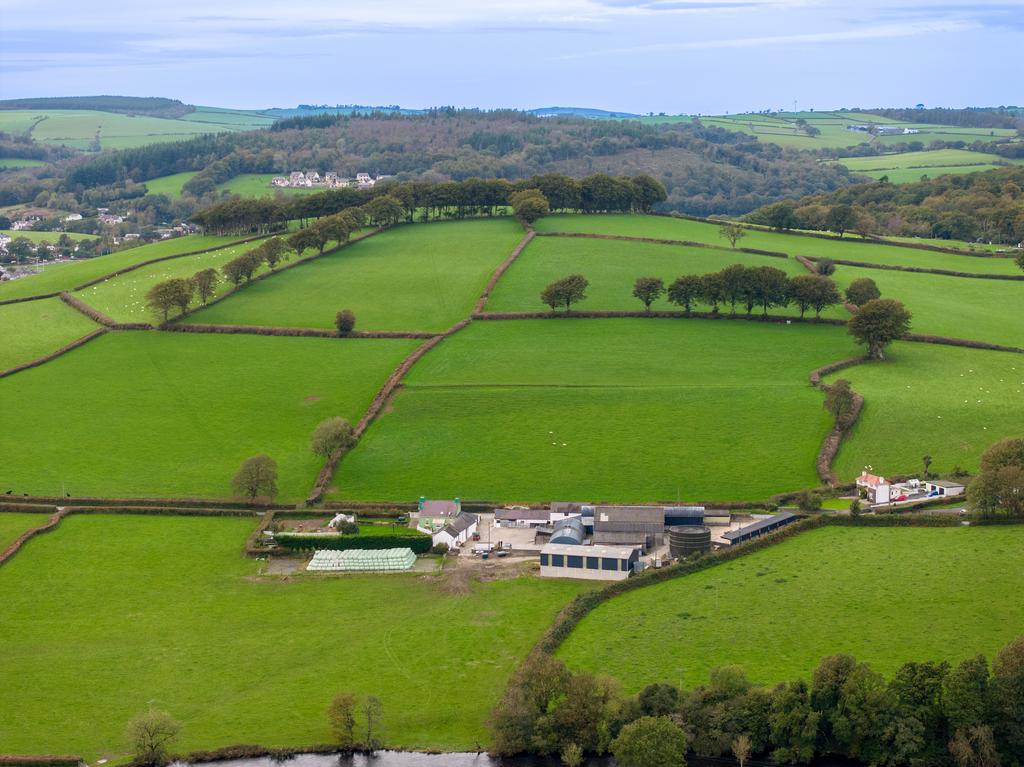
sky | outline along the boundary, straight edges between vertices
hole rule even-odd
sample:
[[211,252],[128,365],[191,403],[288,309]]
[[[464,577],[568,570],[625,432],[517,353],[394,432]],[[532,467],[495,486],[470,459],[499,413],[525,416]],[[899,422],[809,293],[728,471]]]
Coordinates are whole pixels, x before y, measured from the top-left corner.
[[953,107],[1024,104],[1024,0],[1001,2],[878,0],[523,0],[173,0],[104,0],[98,3],[63,0],[0,0],[0,98],[105,94],[171,97],[193,104],[242,108],[327,104],[533,108],[549,106],[583,106],[638,113],[711,114],[760,110],[924,105]]

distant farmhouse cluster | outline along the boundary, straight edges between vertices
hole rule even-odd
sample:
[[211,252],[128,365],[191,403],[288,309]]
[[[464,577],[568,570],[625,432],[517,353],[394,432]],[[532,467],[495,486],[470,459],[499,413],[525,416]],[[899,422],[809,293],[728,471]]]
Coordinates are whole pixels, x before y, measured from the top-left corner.
[[316,171],[309,171],[304,173],[300,171],[293,171],[287,176],[274,176],[271,181],[271,186],[275,188],[323,188],[327,189],[344,188],[371,189],[378,181],[389,177],[379,175],[375,177],[365,172],[357,173],[355,178],[340,177],[336,172],[328,172],[322,175]]
[[963,496],[965,492],[965,484],[944,480],[926,480],[910,479],[904,482],[891,482],[880,476],[872,474],[865,470],[856,480],[857,489],[862,491],[871,506],[902,505],[935,498]]
[[863,124],[857,125],[847,125],[846,130],[854,132],[860,132],[883,136],[888,135],[910,135],[920,133],[919,129],[900,126],[872,125]]

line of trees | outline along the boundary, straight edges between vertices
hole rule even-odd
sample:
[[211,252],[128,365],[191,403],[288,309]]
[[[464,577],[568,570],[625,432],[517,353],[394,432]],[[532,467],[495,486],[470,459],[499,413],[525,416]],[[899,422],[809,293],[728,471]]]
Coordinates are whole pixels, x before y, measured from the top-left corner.
[[[346,188],[287,198],[234,199],[214,204],[193,214],[191,221],[209,232],[221,234],[264,233],[279,230],[290,220],[306,222],[361,207],[369,219],[388,223],[497,214],[502,209],[513,204],[513,196],[524,191],[539,192],[551,210],[582,212],[648,212],[667,197],[664,184],[648,175],[615,177],[598,173],[579,179],[556,173],[548,173],[513,183],[502,179],[469,178],[463,181],[431,182],[383,182],[366,191]],[[535,204],[539,202],[535,194],[531,196]]]
[[810,679],[787,682],[768,688],[754,686],[738,666],[713,669],[708,683],[687,691],[666,682],[648,685],[635,696],[624,695],[617,681],[585,672],[571,673],[562,662],[546,654],[534,653],[520,668],[490,717],[494,754],[503,755],[526,753],[580,757],[585,753],[613,753],[621,767],[680,767],[688,750],[700,757],[734,756],[741,765],[751,756],[769,758],[779,764],[806,764],[819,755],[849,757],[871,766],[933,765],[939,767],[1015,767],[1024,760],[1024,639],[1022,635],[1001,648],[990,665],[984,656],[971,657],[955,665],[933,661],[905,663],[888,679],[846,653],[823,658]]

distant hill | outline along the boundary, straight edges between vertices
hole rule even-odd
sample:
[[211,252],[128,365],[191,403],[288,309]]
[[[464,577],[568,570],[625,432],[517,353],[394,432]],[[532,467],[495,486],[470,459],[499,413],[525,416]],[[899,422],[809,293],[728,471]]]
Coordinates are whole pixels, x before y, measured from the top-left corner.
[[294,108],[272,108],[260,111],[260,114],[279,119],[310,116],[327,114],[332,115],[369,114],[376,113],[393,113],[409,115],[421,114],[428,110],[402,108],[398,106],[344,105],[331,106],[299,105]]
[[599,109],[576,107],[565,107],[553,106],[551,107],[539,108],[528,110],[529,113],[539,117],[566,116],[580,117],[596,119],[627,118],[635,118],[641,116],[636,114],[625,112],[616,112]]
[[89,110],[175,119],[193,112],[195,108],[178,100],[159,97],[104,96],[47,97],[0,100],[0,110]]

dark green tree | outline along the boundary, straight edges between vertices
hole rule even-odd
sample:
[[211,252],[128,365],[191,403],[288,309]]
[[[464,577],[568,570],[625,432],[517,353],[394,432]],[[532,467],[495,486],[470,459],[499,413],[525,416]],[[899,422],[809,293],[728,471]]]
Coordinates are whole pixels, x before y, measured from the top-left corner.
[[859,278],[850,283],[845,292],[846,298],[848,302],[857,306],[861,306],[872,300],[880,298],[881,294],[875,282],[870,278]]
[[847,324],[848,331],[858,343],[867,346],[869,356],[873,359],[880,360],[884,359],[884,350],[890,343],[901,338],[908,332],[912,315],[901,302],[893,299],[874,299],[861,306]]
[[846,231],[853,229],[857,221],[857,216],[853,206],[842,204],[831,207],[825,217],[825,227],[831,231],[836,232],[842,237]]
[[611,745],[611,751],[620,767],[685,767],[686,762],[687,740],[683,731],[667,716],[653,717],[645,716],[623,727],[618,736]]
[[689,314],[693,304],[700,300],[703,293],[703,283],[701,277],[694,275],[687,275],[678,278],[670,285],[667,292],[668,300],[672,303],[680,306]]
[[663,282],[660,278],[652,277],[641,277],[636,280],[633,289],[633,296],[643,302],[646,311],[650,311],[651,304],[665,293],[665,287]]

